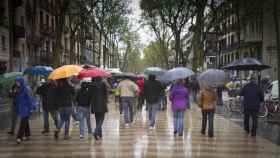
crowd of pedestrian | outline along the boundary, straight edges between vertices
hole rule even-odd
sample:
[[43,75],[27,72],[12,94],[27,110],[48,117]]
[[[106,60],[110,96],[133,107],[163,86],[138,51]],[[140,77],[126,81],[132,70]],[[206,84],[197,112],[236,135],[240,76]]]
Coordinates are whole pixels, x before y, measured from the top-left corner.
[[[214,137],[214,115],[218,99],[217,92],[213,87],[202,87],[198,93],[199,86],[197,82],[191,82],[188,80],[180,79],[168,84],[159,82],[155,75],[149,75],[147,79],[140,77],[137,80],[126,77],[118,79],[112,82],[111,86],[100,77],[96,77],[89,81],[85,81],[74,83],[67,79],[51,80],[45,81],[42,85],[37,88],[36,93],[41,96],[43,112],[43,127],[42,134],[46,134],[50,133],[49,116],[53,119],[54,125],[54,138],[59,139],[60,133],[64,126],[64,139],[70,139],[69,130],[70,124],[72,116],[77,121],[79,121],[80,139],[85,138],[85,128],[88,128],[88,134],[93,135],[96,140],[102,139],[102,128],[105,116],[108,111],[109,88],[113,88],[116,101],[119,105],[120,114],[123,114],[124,124],[125,129],[131,127],[134,120],[135,111],[140,110],[146,105],[149,129],[154,130],[156,126],[157,111],[166,109],[167,102],[167,98],[169,98],[173,115],[174,129],[174,135],[184,136],[184,121],[186,111],[189,109],[192,101],[196,101],[202,112],[202,121],[201,134],[205,135],[208,122],[208,137]],[[21,143],[23,140],[27,140],[31,135],[29,123],[29,118],[38,105],[25,81],[23,77],[17,77],[15,83],[8,94],[13,98],[12,113],[12,122],[9,134],[14,134],[17,118],[20,117],[20,123],[17,135],[17,143]],[[244,124],[244,128],[246,132],[251,133],[252,136],[256,136],[257,122],[257,115],[260,105],[263,101],[263,95],[261,90],[253,79],[241,90],[240,95],[244,97],[244,107],[245,111]],[[91,122],[91,114],[94,114],[96,122],[96,127],[93,132]],[[252,127],[250,130],[249,121],[252,117]],[[169,93],[167,97],[167,88]]]

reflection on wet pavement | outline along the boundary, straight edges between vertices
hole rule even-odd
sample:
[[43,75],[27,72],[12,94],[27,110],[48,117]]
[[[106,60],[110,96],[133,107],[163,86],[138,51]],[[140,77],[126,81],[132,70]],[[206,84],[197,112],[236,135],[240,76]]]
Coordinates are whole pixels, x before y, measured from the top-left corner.
[[[201,119],[200,112],[197,108],[193,106],[192,110],[187,112],[185,119],[185,132],[183,137],[174,137],[173,132],[173,127],[172,116],[170,110],[160,112],[157,121],[157,126],[155,130],[149,130],[147,126],[147,118],[145,110],[137,113],[134,124],[129,128],[124,128],[123,119],[120,115],[115,104],[110,104],[110,111],[106,116],[104,124],[103,140],[96,142],[92,136],[88,136],[83,140],[79,140],[79,131],[77,126],[72,124],[71,133],[71,140],[62,140],[55,141],[52,133],[48,136],[41,135],[42,126],[41,122],[42,118],[38,118],[31,121],[32,135],[31,140],[24,142],[20,145],[16,145],[14,137],[7,136],[4,130],[0,132],[0,157],[8,157],[15,158],[20,157],[25,158],[56,157],[54,158],[65,157],[94,157],[98,158],[125,157],[175,157],[203,157],[240,158],[244,157],[267,158],[279,158],[280,152],[280,147],[263,138],[258,136],[254,138],[247,136],[240,126],[220,116],[216,115],[215,120],[215,138],[209,138],[200,134],[200,123]],[[92,116],[92,122],[94,126],[94,118]]]

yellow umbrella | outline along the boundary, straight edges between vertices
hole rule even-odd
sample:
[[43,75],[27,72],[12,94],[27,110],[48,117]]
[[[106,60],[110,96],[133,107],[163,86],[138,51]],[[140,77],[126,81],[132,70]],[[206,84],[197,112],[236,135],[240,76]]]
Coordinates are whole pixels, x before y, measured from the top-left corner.
[[76,75],[78,75],[79,72],[83,70],[82,67],[81,67],[77,65],[67,65],[60,67],[56,69],[49,75],[48,79],[52,80],[63,79],[61,78],[66,78]]

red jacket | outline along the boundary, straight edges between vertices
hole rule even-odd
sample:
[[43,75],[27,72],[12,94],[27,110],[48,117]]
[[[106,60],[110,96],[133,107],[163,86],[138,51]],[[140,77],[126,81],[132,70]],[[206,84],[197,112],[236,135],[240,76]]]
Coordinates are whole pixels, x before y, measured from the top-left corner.
[[144,88],[144,79],[142,78],[143,79],[138,79],[136,83],[137,83],[138,87],[139,87],[140,93],[141,94]]

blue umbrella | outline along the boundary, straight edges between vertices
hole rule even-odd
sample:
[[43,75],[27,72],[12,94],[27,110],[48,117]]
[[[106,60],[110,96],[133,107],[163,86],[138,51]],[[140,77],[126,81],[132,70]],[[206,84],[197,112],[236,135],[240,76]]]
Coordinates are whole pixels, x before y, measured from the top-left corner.
[[187,68],[183,67],[178,67],[167,71],[162,78],[163,80],[168,81],[172,81],[180,79],[184,79],[193,75],[194,75],[194,72],[191,70]]
[[146,75],[150,75],[159,76],[164,74],[165,72],[165,70],[161,68],[157,67],[148,67],[150,68],[146,68],[144,71],[145,76]]
[[24,74],[35,76],[48,76],[53,70],[53,68],[48,66],[34,66],[32,67],[27,68],[24,70]]

